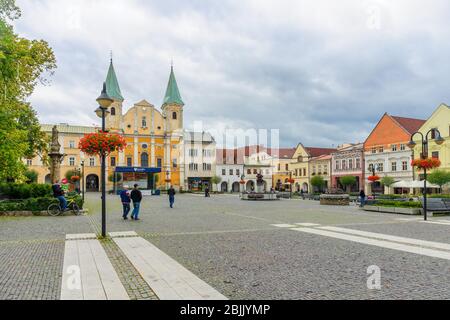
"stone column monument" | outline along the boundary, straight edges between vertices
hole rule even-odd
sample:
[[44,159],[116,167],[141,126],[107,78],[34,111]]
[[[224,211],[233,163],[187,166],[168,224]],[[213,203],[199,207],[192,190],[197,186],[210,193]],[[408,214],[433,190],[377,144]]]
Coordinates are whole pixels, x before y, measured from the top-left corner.
[[51,182],[54,183],[61,180],[61,164],[65,154],[61,154],[60,150],[61,146],[59,142],[59,133],[57,129],[57,126],[54,126],[52,130],[52,141],[50,147],[50,151],[49,155],[50,161],[50,170]]

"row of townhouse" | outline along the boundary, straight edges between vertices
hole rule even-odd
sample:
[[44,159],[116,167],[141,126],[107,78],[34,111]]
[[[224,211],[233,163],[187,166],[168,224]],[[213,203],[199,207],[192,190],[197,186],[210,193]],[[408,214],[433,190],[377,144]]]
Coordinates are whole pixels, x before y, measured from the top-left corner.
[[[272,188],[282,191],[290,190],[307,193],[319,191],[310,183],[315,176],[321,176],[325,182],[324,191],[333,188],[345,189],[340,179],[349,176],[355,177],[356,183],[350,187],[350,192],[358,192],[363,189],[367,193],[382,193],[388,191],[380,182],[371,183],[367,178],[373,174],[373,168],[380,177],[391,177],[396,181],[411,181],[424,179],[411,165],[412,160],[420,158],[421,154],[421,141],[416,140],[417,147],[412,150],[408,146],[413,134],[418,132],[424,135],[429,134],[429,157],[439,158],[442,164],[441,169],[450,171],[450,107],[442,103],[435,111],[428,120],[417,119],[384,114],[366,139],[364,143],[353,143],[341,145],[336,148],[328,148],[306,147],[300,143],[297,148],[277,149],[268,149],[262,146],[257,146],[234,149],[217,149],[217,167],[216,174],[222,178],[221,185],[216,188],[224,192],[233,192],[257,190],[257,174],[262,174],[265,179],[261,189],[266,191]],[[446,142],[441,145],[436,144],[434,139],[440,135]],[[399,193],[404,190],[393,188],[392,192]],[[421,134],[416,134],[414,138],[419,139]]]

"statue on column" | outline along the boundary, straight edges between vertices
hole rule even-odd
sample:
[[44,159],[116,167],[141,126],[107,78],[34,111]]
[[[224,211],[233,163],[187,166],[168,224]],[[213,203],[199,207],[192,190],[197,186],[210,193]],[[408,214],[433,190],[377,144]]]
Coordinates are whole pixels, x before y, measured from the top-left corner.
[[59,142],[59,133],[57,129],[57,126],[54,126],[52,130],[52,136],[51,140],[49,157],[50,159],[50,170],[51,182],[54,183],[57,181],[60,181],[61,177],[61,164],[64,157],[64,156],[60,151],[61,146]]

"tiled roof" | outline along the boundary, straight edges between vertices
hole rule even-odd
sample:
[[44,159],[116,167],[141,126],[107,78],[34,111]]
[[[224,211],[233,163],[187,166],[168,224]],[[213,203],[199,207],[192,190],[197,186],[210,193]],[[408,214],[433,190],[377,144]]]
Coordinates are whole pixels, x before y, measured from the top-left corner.
[[[97,132],[97,128],[93,127],[81,126],[76,126],[65,124],[58,124],[57,126],[57,130],[61,133],[82,134],[94,133]],[[55,125],[49,124],[41,124],[41,130],[45,132],[51,133],[54,126]]]
[[408,118],[395,116],[390,116],[396,121],[405,129],[411,134],[418,131],[426,121],[427,120],[416,119],[412,118]]
[[306,150],[313,158],[318,157],[324,155],[329,155],[337,151],[337,149],[325,148],[307,147],[306,146]]
[[268,153],[272,156],[276,157],[280,159],[292,159],[296,151],[296,148],[281,148],[279,149],[270,149]]
[[330,155],[322,155],[311,159],[311,161],[318,161],[331,160],[332,158],[332,156]]

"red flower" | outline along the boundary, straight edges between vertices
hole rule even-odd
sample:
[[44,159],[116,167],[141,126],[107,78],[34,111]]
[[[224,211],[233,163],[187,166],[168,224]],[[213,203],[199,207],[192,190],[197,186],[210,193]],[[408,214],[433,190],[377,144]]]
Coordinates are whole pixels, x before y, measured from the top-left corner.
[[85,135],[80,141],[79,145],[79,149],[86,154],[91,156],[96,155],[104,155],[106,156],[116,151],[122,152],[127,144],[125,138],[117,134],[108,133],[100,131],[97,133],[93,133]]
[[413,160],[411,164],[413,167],[417,167],[418,170],[426,169],[430,169],[437,168],[441,166],[441,162],[439,159],[435,158],[426,158],[428,159],[423,159]]
[[368,179],[369,181],[374,182],[379,181],[380,179],[380,177],[376,175],[374,176],[369,176]]

